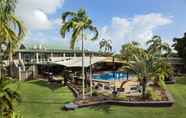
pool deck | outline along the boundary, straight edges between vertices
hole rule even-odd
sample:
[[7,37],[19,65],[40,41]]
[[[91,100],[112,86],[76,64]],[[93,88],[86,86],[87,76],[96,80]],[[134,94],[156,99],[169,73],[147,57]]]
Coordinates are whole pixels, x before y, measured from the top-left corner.
[[136,85],[137,81],[137,77],[135,76],[129,76],[128,80],[125,79],[127,78],[123,78],[114,80],[104,80],[96,79],[92,79],[93,82],[107,83],[108,83],[112,85],[114,85],[118,88],[120,88],[121,84],[125,81],[130,81],[126,83],[125,86],[134,85]]

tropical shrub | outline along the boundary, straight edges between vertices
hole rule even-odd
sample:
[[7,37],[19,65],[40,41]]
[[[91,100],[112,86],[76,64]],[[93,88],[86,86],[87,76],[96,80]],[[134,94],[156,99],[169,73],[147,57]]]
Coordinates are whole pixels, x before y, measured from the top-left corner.
[[152,37],[152,39],[146,42],[149,47],[148,46],[147,51],[157,57],[166,56],[167,56],[171,53],[171,49],[168,44],[169,43],[162,42],[162,40],[160,36],[156,35]]
[[165,81],[161,79],[160,78],[159,84],[160,88],[164,90],[166,89]]
[[18,92],[14,89],[10,88],[9,86],[11,82],[10,80],[4,79],[0,79],[0,112],[2,113],[1,115],[5,118],[12,118],[13,116],[14,114],[15,116],[15,105],[19,102],[21,101],[21,97]]
[[98,96],[100,94],[96,91],[93,91],[92,96]]
[[160,101],[161,99],[161,95],[158,95],[154,89],[150,87],[148,87],[147,90],[147,96],[146,94],[147,99],[150,99],[156,101]]
[[128,100],[129,99],[128,96],[120,94],[116,96],[115,95],[114,99],[124,100]]
[[178,52],[179,57],[183,58],[186,65],[186,47],[185,49],[186,41],[186,33],[183,34],[185,35],[181,38],[175,38],[173,39],[174,43],[173,45],[174,49]]

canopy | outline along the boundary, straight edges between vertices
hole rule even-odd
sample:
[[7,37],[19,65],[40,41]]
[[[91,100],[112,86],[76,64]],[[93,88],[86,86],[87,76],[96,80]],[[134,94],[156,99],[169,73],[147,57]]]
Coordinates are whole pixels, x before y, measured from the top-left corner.
[[[49,63],[60,65],[62,65],[68,67],[82,67],[82,57],[51,57],[50,59],[51,61]],[[108,61],[108,58],[106,57],[84,57],[84,67],[89,67],[90,65],[90,58],[91,60],[91,64],[95,64],[95,63]]]

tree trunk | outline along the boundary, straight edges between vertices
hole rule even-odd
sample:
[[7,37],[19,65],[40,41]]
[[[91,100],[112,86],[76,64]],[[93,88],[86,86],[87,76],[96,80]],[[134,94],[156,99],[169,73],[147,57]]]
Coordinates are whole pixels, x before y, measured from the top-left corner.
[[90,89],[91,97],[93,92],[92,87],[92,70],[91,59],[92,55],[90,55],[90,76],[89,74],[90,80]]
[[146,84],[147,82],[146,77],[144,77],[142,83],[142,96],[144,100],[146,97]]
[[85,75],[84,62],[84,55],[85,57],[84,52],[84,44],[83,33],[83,29],[82,32],[82,98],[85,99]]
[[0,81],[2,78],[2,73],[1,72],[2,68],[0,66]]

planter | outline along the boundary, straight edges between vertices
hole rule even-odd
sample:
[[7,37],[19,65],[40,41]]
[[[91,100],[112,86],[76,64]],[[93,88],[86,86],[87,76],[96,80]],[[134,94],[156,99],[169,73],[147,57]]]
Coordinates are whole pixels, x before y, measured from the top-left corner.
[[165,91],[165,93],[167,96],[168,100],[166,101],[153,101],[149,100],[143,101],[135,101],[129,100],[131,101],[127,100],[116,100],[112,99],[108,100],[103,100],[103,99],[99,101],[85,102],[87,103],[78,104],[78,108],[88,107],[95,106],[103,104],[116,105],[131,106],[137,106],[141,107],[141,106],[145,107],[143,106],[150,107],[169,107],[173,105],[174,104],[174,100],[171,95],[168,91]]

